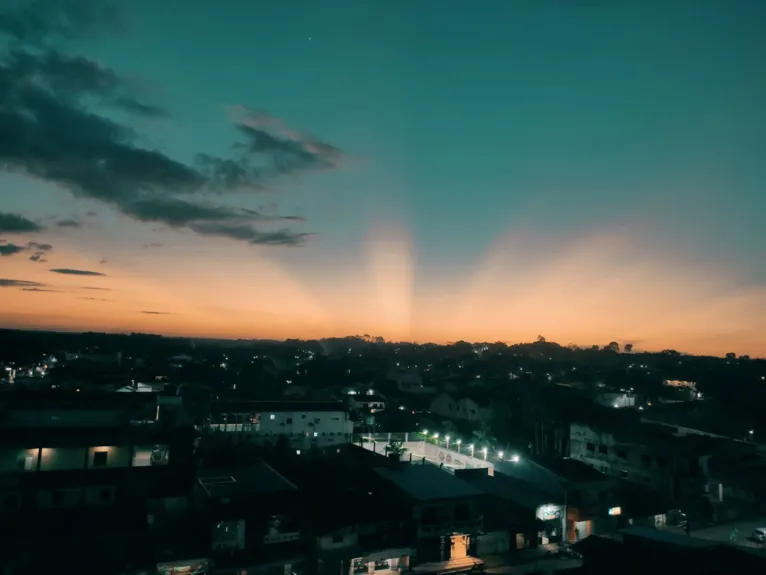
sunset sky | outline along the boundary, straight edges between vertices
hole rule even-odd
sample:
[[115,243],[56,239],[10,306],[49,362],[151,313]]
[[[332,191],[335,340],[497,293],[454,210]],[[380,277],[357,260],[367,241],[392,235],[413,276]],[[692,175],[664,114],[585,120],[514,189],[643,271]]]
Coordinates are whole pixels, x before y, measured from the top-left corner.
[[539,334],[563,344],[634,343],[637,349],[672,348],[691,353],[766,355],[766,40],[765,0],[383,0],[225,0],[12,0],[0,6],[0,327],[147,332],[174,335],[243,338],[307,338],[367,333],[401,341],[531,341]]

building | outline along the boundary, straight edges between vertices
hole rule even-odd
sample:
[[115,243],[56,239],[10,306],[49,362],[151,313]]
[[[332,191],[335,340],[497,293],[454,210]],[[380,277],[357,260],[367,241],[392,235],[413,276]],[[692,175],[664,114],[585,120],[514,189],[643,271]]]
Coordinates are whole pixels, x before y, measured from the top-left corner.
[[704,483],[700,459],[709,454],[713,446],[707,441],[696,441],[692,437],[678,438],[649,426],[632,425],[626,421],[625,425],[600,427],[577,423],[570,424],[570,458],[586,463],[607,476],[623,479],[652,488],[677,499],[702,492]]
[[[52,572],[130,573],[142,569],[157,569],[156,550],[150,536],[147,512],[150,501],[184,496],[190,492],[195,432],[192,426],[183,424],[176,409],[165,410],[163,415],[157,416],[160,405],[154,397],[154,406],[144,394],[39,394],[33,403],[27,393],[9,393],[2,396],[4,401],[0,415],[0,556],[14,574]],[[153,412],[155,418],[145,419],[141,414]],[[119,398],[125,399],[122,411]]]
[[467,397],[456,400],[448,394],[442,393],[431,402],[429,410],[433,413],[442,417],[450,419],[456,419],[473,422],[490,422],[492,415],[492,409],[489,402],[483,402]]
[[414,538],[417,542],[417,559],[423,562],[462,559],[468,556],[477,534],[481,529],[479,505],[482,492],[464,481],[430,464],[417,464],[399,463],[374,469],[378,477],[394,488],[399,497],[404,497],[410,511],[409,520]]
[[319,449],[338,446],[351,443],[353,434],[353,422],[349,417],[348,410],[342,403],[333,401],[216,401],[211,403],[208,430],[246,439],[251,442],[261,444],[274,443],[281,438],[292,448],[299,451],[315,448]]
[[305,509],[297,487],[266,463],[260,462],[254,465],[231,469],[207,469],[198,471],[193,497],[194,516],[204,535],[205,549],[200,551],[211,558],[214,575],[230,575],[268,573],[303,573],[303,567],[311,552],[311,543]]

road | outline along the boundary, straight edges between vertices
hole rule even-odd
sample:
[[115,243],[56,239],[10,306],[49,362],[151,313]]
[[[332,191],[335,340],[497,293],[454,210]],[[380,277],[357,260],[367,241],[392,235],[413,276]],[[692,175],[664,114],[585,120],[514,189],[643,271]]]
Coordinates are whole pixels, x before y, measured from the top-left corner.
[[[762,548],[766,549],[766,544],[762,543],[758,544],[751,539],[751,535],[754,529],[762,527],[766,527],[766,517],[754,520],[738,521],[696,530],[692,529],[690,534],[692,537],[725,543],[736,543],[737,545],[754,548]],[[737,529],[738,535],[735,541],[730,540],[733,529]],[[683,533],[683,529],[667,527],[668,531]]]

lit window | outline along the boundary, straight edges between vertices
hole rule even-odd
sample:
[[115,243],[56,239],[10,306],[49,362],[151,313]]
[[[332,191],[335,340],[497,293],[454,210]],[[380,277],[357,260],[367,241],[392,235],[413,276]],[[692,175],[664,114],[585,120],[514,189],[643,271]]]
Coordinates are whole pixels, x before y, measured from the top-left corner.
[[275,419],[275,414],[270,414],[270,419],[273,420]]
[[297,449],[299,450],[296,450],[296,455],[300,455],[301,454],[301,450]]

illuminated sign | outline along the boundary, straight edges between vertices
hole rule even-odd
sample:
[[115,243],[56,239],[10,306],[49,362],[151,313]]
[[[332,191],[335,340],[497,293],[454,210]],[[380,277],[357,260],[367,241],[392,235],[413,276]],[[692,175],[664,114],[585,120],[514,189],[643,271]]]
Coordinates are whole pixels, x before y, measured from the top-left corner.
[[621,515],[622,512],[621,507],[613,507],[608,510],[608,514],[611,516],[617,516]]

